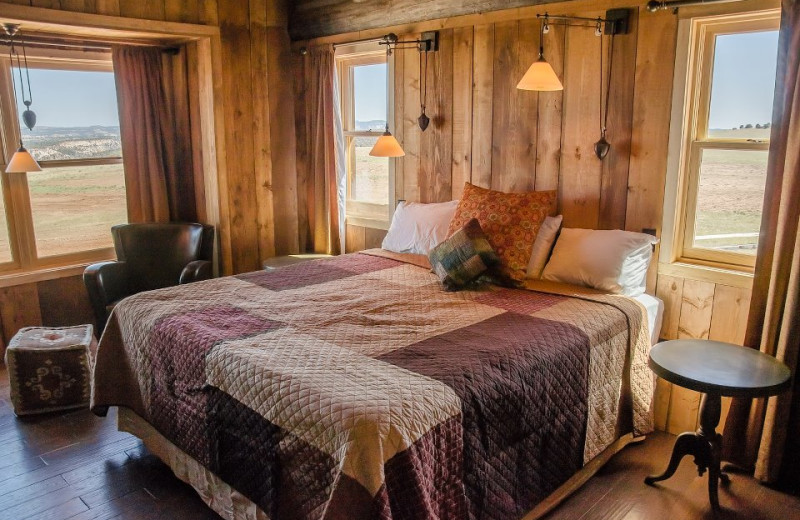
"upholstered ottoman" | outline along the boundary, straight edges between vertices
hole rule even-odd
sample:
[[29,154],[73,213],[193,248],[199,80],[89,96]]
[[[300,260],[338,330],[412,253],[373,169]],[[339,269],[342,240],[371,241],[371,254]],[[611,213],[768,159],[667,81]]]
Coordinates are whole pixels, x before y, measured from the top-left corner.
[[21,415],[47,412],[87,406],[90,398],[90,378],[96,344],[91,324],[60,328],[30,327],[21,329],[12,339],[7,348],[5,359],[8,370],[12,403],[16,414]]

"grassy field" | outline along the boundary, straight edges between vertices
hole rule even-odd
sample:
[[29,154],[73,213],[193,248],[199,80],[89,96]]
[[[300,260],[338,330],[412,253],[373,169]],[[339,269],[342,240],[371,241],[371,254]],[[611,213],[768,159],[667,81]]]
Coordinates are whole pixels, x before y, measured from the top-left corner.
[[38,255],[43,257],[112,246],[110,226],[127,222],[127,210],[122,165],[111,165],[46,169],[42,172],[28,174],[28,179]]
[[758,236],[705,239],[698,240],[697,237],[725,234],[753,234],[759,232],[766,174],[767,151],[745,151],[705,150],[702,159],[695,235],[696,247],[729,249],[755,254]]
[[376,138],[358,138],[356,142],[355,151],[357,176],[351,186],[353,198],[359,201],[385,205],[388,201],[389,165],[388,159],[370,156],[369,152],[374,144]]

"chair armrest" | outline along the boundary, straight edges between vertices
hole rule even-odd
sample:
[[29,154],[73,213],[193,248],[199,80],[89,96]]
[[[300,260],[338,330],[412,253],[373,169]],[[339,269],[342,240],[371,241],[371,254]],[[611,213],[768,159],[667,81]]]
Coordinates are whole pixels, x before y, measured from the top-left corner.
[[179,283],[182,284],[211,279],[213,274],[212,271],[212,264],[210,261],[200,260],[189,262],[182,271],[179,279]]
[[119,300],[129,295],[128,271],[126,262],[110,261],[93,264],[86,268],[83,275],[84,282],[90,294],[91,298],[103,303],[104,306]]
[[86,268],[83,275],[83,280],[88,292],[90,302],[93,308],[97,322],[98,333],[103,331],[108,315],[107,306],[129,295],[128,271],[126,262],[109,261],[93,264]]

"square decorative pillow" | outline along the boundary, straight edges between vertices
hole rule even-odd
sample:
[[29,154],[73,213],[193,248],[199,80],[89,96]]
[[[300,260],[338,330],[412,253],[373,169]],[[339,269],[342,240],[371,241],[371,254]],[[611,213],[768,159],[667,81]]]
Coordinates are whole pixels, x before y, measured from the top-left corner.
[[449,235],[453,234],[470,220],[474,218],[478,220],[492,247],[501,261],[500,273],[514,282],[524,281],[534,242],[545,217],[555,214],[557,197],[556,191],[546,191],[519,193],[505,193],[483,188],[466,183],[463,195],[449,227]]
[[500,265],[500,260],[492,248],[477,219],[470,219],[467,223],[429,253],[429,258],[433,272],[438,276],[446,290],[452,291],[466,287],[474,282],[483,275],[495,271]]

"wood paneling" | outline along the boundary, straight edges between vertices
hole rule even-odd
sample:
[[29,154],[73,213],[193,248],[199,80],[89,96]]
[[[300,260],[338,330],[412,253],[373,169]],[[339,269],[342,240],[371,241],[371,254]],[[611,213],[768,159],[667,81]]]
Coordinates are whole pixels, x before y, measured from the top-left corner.
[[427,130],[420,133],[418,178],[421,202],[441,202],[452,200],[453,132],[453,30],[445,30],[440,33],[440,52],[428,53],[427,69],[427,112],[431,120]]
[[473,61],[472,68],[473,81],[472,110],[473,117],[472,128],[472,167],[471,182],[476,185],[487,188],[491,186],[492,170],[492,135],[494,76],[494,45],[495,27],[493,23],[489,25],[479,25],[474,27]]
[[51,280],[8,287],[0,288],[0,359],[3,359],[5,346],[20,328],[32,326],[65,326],[83,324],[94,324],[94,317],[81,276],[71,276]]

